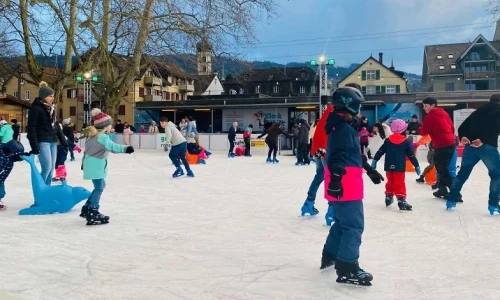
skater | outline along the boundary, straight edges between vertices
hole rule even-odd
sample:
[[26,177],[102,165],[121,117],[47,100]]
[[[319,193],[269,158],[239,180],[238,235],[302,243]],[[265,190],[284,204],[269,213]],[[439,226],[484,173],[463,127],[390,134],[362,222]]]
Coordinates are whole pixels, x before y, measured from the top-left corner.
[[488,209],[491,215],[500,212],[499,200],[500,196],[500,158],[498,150],[498,137],[500,133],[500,94],[495,94],[490,97],[489,102],[475,110],[461,125],[458,129],[458,133],[461,143],[465,145],[460,169],[451,187],[449,197],[446,204],[448,210],[456,206],[456,202],[460,202],[460,191],[467,180],[476,164],[481,160],[487,168],[490,179]]
[[234,121],[232,125],[228,132],[229,149],[228,156],[229,158],[233,158],[234,156],[234,150],[236,135],[237,130],[238,132],[238,123]]
[[95,107],[91,112],[94,126],[88,126],[87,129],[84,156],[82,160],[82,164],[84,180],[92,180],[94,188],[91,195],[82,208],[80,217],[86,218],[87,225],[97,225],[109,223],[109,216],[104,215],[99,212],[100,200],[102,194],[106,186],[105,180],[107,176],[108,168],[108,156],[109,152],[116,153],[126,153],[130,154],[134,152],[134,148],[131,146],[117,144],[111,141],[108,134],[112,128],[113,120],[110,116]]
[[186,139],[182,135],[175,125],[163,116],[160,120],[160,126],[165,129],[166,141],[166,148],[170,151],[169,156],[176,169],[172,176],[175,178],[181,176],[185,174],[180,162],[185,166],[187,177],[195,177],[186,159],[187,145]]
[[38,155],[41,167],[41,176],[47,185],[51,185],[52,179],[57,153],[57,139],[64,145],[66,145],[66,140],[56,119],[54,100],[54,90],[47,86],[47,82],[40,82],[39,96],[33,102],[29,112],[27,128],[27,135],[31,148],[31,153]]
[[17,119],[12,119],[11,122],[11,126],[13,130],[13,138],[14,140],[19,141],[20,125],[18,123]]
[[6,143],[12,140],[13,140],[14,132],[11,125],[8,124],[6,120],[1,120],[0,123],[0,135],[1,143]]
[[405,184],[406,162],[407,157],[415,167],[417,175],[421,175],[420,167],[410,143],[405,134],[408,125],[402,119],[397,119],[391,122],[391,130],[393,133],[384,143],[380,149],[376,153],[371,165],[372,168],[376,169],[377,163],[383,155],[386,155],[384,167],[387,180],[385,194],[386,194],[385,203],[387,207],[393,203],[395,195],[398,201],[398,206],[400,210],[405,210],[412,211],[412,206],[406,200],[406,188]]
[[[66,138],[67,146],[63,146],[60,140],[58,138],[57,145],[57,153],[55,167],[55,177],[51,178],[53,182],[66,180],[67,175],[65,166],[65,162],[67,158],[69,147],[70,149],[70,143]],[[60,123],[61,130],[63,130],[63,127]]]
[[420,135],[430,135],[435,150],[434,155],[434,160],[437,173],[439,177],[438,191],[434,192],[433,195],[438,198],[443,198],[447,199],[449,194],[448,189],[451,187],[453,179],[449,171],[449,165],[456,150],[455,128],[451,119],[447,112],[443,109],[439,107],[436,98],[428,97],[423,100],[423,107],[427,114],[419,131]]
[[15,140],[8,141],[10,142],[0,144],[0,211],[7,209],[2,201],[6,194],[5,189],[5,181],[10,174],[13,168],[15,162],[22,161],[19,155],[27,156],[31,155],[28,153],[24,153],[24,147],[19,141]]
[[301,119],[300,119],[298,123],[297,150],[297,161],[295,165],[297,166],[306,165],[310,165],[309,155],[308,150],[308,142],[309,130],[309,126],[305,120]]
[[76,145],[77,139],[74,134],[74,127],[72,123],[71,125],[71,118],[68,118],[63,120],[63,127],[62,131],[64,135],[65,135],[67,139],[68,147],[67,149],[70,155],[70,161],[75,161],[74,151],[81,152],[81,149],[77,146]]
[[[279,160],[276,159],[278,148],[278,139],[281,134],[283,134],[289,136],[285,133],[283,131],[280,127],[280,123],[274,123],[268,128],[266,132],[263,133],[256,138],[260,139],[265,135],[267,135],[265,142],[268,146],[269,147],[268,156],[266,162],[269,163],[279,163]],[[273,157],[271,160],[271,155],[273,155]]]
[[250,150],[251,146],[251,137],[253,129],[253,125],[251,123],[244,131],[243,136],[245,147],[245,156],[248,157],[252,157]]
[[333,93],[332,101],[335,111],[329,114],[325,130],[328,135],[326,154],[325,184],[326,189],[325,198],[332,203],[334,223],[330,229],[323,251],[321,269],[335,264],[338,276],[337,283],[350,283],[364,285],[371,285],[372,275],[360,268],[358,261],[362,234],[364,229],[363,194],[363,161],[360,149],[358,131],[350,124],[359,112],[362,104],[365,100],[360,91],[350,87],[340,87]]
[[368,131],[366,127],[362,127],[360,131],[359,132],[360,142],[361,152],[363,153],[367,153],[368,149],[369,141],[369,137],[373,137],[374,135]]
[[408,129],[409,135],[418,135],[419,128],[422,126],[418,121],[418,116],[415,114],[413,114],[411,118],[411,120],[408,126]]
[[433,156],[434,156],[434,148],[431,141],[428,145],[427,161],[429,165],[424,169],[422,173],[416,181],[418,183],[425,183],[425,178],[428,173],[435,167]]

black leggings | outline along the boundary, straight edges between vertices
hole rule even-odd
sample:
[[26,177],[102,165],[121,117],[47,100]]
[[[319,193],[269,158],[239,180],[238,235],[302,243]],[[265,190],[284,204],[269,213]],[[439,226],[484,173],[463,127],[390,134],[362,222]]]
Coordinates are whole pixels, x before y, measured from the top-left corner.
[[276,141],[266,141],[267,146],[268,144],[269,149],[268,154],[268,158],[272,157],[271,156],[272,153],[274,158],[276,158],[277,154],[278,148]]

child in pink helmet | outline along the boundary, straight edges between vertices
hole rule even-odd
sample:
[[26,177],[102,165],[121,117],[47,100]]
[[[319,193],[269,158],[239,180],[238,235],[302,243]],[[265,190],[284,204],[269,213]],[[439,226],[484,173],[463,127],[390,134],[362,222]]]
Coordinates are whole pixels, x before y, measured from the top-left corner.
[[390,206],[393,202],[393,198],[395,195],[398,200],[398,206],[400,210],[412,210],[412,206],[406,201],[406,188],[405,183],[406,161],[407,157],[415,167],[417,175],[421,173],[418,161],[415,156],[411,144],[406,137],[406,131],[408,126],[404,120],[396,119],[391,124],[391,131],[394,133],[386,139],[383,144],[375,155],[371,165],[375,169],[378,161],[384,154],[387,154],[385,158],[384,169],[386,172],[387,184],[386,182],[385,200],[386,206]]

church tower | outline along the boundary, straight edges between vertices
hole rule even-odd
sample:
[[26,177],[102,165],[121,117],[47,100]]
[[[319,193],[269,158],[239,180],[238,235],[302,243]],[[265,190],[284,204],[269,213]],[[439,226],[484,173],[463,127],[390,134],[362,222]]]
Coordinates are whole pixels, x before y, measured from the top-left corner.
[[203,37],[201,41],[202,42],[197,43],[196,47],[197,53],[196,52],[197,60],[197,69],[198,75],[211,75],[212,73],[212,64],[211,60],[212,50],[213,50],[212,46],[206,38],[207,37]]

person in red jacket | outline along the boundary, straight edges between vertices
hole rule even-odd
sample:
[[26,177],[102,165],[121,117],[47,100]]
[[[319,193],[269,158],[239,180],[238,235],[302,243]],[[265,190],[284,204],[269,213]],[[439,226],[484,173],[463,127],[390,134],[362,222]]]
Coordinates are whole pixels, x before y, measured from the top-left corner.
[[448,167],[456,149],[455,129],[452,120],[446,111],[438,106],[436,98],[428,97],[423,100],[423,108],[427,114],[419,131],[420,135],[430,135],[435,150],[434,155],[434,161],[439,178],[438,190],[432,194],[436,197],[448,199],[449,194],[448,189],[451,189],[453,179],[449,171]]

